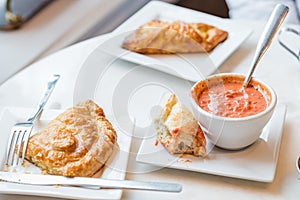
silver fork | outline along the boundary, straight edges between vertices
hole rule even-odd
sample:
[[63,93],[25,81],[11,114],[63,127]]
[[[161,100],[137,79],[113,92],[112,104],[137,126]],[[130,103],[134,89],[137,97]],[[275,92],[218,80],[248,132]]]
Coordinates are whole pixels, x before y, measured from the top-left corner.
[[[54,74],[49,80],[46,86],[45,91],[37,106],[33,115],[33,116],[29,118],[26,122],[16,123],[11,130],[10,136],[9,139],[7,146],[5,165],[8,167],[13,166],[19,166],[23,163],[27,147],[28,142],[33,126],[35,120],[39,115],[43,109],[51,94],[57,82],[60,77],[60,75],[58,75]],[[20,158],[20,153],[22,153],[21,157]]]

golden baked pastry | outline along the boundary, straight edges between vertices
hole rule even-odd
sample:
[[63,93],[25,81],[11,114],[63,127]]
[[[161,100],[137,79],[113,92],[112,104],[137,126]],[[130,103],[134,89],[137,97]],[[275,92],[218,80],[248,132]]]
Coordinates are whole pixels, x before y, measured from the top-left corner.
[[25,158],[49,174],[68,176],[91,176],[101,169],[112,153],[116,142],[117,137],[116,133],[111,124],[106,118],[102,108],[91,100],[88,100],[68,109],[49,122],[46,127],[36,134],[31,137],[28,144],[28,147]]
[[169,22],[165,22],[157,20],[153,20],[141,26],[134,32],[125,38],[122,47],[128,50],[139,53],[148,54],[182,53],[209,52],[213,50],[217,45],[227,39],[228,33],[225,31],[213,26],[203,23],[185,23],[181,21]]
[[206,140],[204,134],[202,130],[195,119],[190,111],[184,105],[179,102],[174,94],[172,94],[165,105],[159,119],[156,122],[157,140],[172,154],[183,153],[192,154],[196,156],[202,156],[206,155]]

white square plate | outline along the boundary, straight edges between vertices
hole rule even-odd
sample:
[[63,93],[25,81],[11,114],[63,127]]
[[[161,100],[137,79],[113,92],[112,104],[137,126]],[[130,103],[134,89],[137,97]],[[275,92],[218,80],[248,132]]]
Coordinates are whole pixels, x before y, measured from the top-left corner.
[[[16,184],[17,183],[0,182],[0,193],[11,194],[16,194],[33,195],[54,197],[74,199],[120,199],[122,194],[122,190],[96,189],[92,189],[76,187],[66,187],[62,186],[58,187],[54,186],[40,186]],[[108,160],[106,165],[103,169],[101,177],[109,179],[118,179],[123,180],[125,177],[131,141],[132,138],[116,128],[118,135],[118,146],[114,152],[113,156]],[[5,158],[6,144],[7,143],[10,131],[14,124],[18,122],[22,122],[26,120],[25,116],[31,116],[33,109],[12,107],[4,108],[0,120],[0,160],[1,168],[3,168],[4,158]],[[61,110],[44,110],[40,119],[35,124],[32,134],[43,128],[48,122],[62,112]],[[32,165],[26,166],[26,172],[39,173],[38,168]]]
[[[79,85],[84,85],[78,93],[86,99],[91,96],[103,101],[100,105],[111,109],[110,113],[115,113],[115,118],[121,128],[127,126],[134,127],[134,131],[131,130],[132,136],[136,142],[135,145],[140,142],[141,144],[136,158],[138,162],[146,163],[152,165],[147,165],[141,164],[142,167],[136,169],[135,173],[142,172],[148,172],[147,166],[155,168],[167,167],[232,177],[265,182],[271,182],[274,178],[284,122],[286,109],[284,105],[278,105],[270,122],[265,128],[259,140],[254,144],[248,148],[241,151],[228,151],[215,148],[210,152],[212,145],[208,145],[208,149],[209,155],[205,158],[200,158],[192,156],[175,156],[170,154],[159,144],[155,147],[156,135],[152,122],[157,117],[157,113],[162,109],[163,100],[171,94],[175,93],[180,101],[192,110],[191,105],[190,90],[192,86],[191,82],[165,73],[128,62],[119,59],[115,59],[114,56],[104,53],[97,49],[90,56],[85,64],[84,69],[94,73],[80,73],[81,76],[77,78]],[[95,88],[95,83],[100,84]],[[99,80],[99,74],[101,74],[101,80]],[[87,88],[92,90],[87,92]]]
[[266,126],[261,134],[260,139],[249,147],[238,151],[229,151],[214,147],[206,158],[191,156],[193,155],[173,155],[168,153],[161,144],[155,145],[156,141],[156,137],[153,125],[148,132],[152,134],[152,135],[143,140],[137,156],[137,161],[159,166],[199,172],[230,177],[265,182],[272,182],[275,174],[279,151],[283,127],[285,118],[286,108],[284,105],[278,105],[270,121]]
[[[112,32],[111,37],[98,48],[119,58],[174,75],[194,82],[215,72],[220,65],[236,50],[251,33],[252,31],[249,27],[235,21],[214,16],[163,2],[156,1],[152,1],[145,6],[121,25],[114,31]],[[212,52],[208,53],[175,54],[163,55],[145,55],[132,52],[126,50],[121,47],[122,42],[124,41],[125,37],[135,30],[141,25],[154,19],[157,19],[165,21],[174,21],[179,20],[187,22],[201,22],[215,26],[228,32],[229,34],[227,40],[217,46]]]

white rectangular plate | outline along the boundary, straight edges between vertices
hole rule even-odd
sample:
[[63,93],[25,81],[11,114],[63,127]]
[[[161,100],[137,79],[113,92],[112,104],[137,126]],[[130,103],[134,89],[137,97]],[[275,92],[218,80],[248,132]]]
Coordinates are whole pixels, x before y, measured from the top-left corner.
[[[17,183],[0,182],[0,193],[11,194],[33,195],[54,197],[74,199],[120,199],[122,194],[122,190],[96,189],[91,189],[78,187],[50,186],[39,186],[16,184]],[[131,142],[131,138],[121,131],[117,129],[118,137],[118,147],[112,156],[107,162],[107,165],[103,169],[102,178],[123,180],[125,176],[129,154],[128,154]],[[3,109],[0,120],[0,160],[1,168],[3,168],[4,159],[5,157],[6,145],[9,136],[10,130],[15,123],[26,121],[26,116],[31,116],[33,109],[12,107],[8,107]],[[60,113],[63,112],[60,110],[44,110],[40,119],[35,125],[32,134],[43,128],[46,124]],[[25,170],[26,172],[35,173],[39,173],[38,168],[32,165],[28,165]]]
[[[236,50],[251,33],[252,31],[249,27],[233,20],[221,18],[189,9],[158,1],[152,1],[145,6],[121,25],[111,34],[111,39],[109,39],[101,45],[99,49],[122,59],[171,74],[194,82],[215,72],[220,65]],[[126,50],[121,47],[122,42],[124,41],[125,37],[135,30],[141,25],[154,19],[157,19],[165,21],[175,21],[179,20],[187,22],[200,22],[212,25],[224,30],[229,33],[227,40],[217,46],[212,52],[208,53],[175,54],[163,55],[145,55],[132,52]]]
[[[154,129],[147,132],[152,133],[151,137],[145,137],[142,143],[137,156],[137,161],[159,166],[179,169],[199,172],[230,177],[265,182],[272,182],[275,174],[277,163],[283,127],[285,118],[286,106],[282,105],[278,105],[270,121],[266,126],[261,134],[260,139],[249,147],[238,151],[228,151],[215,147],[205,158],[192,156],[193,155],[173,155],[168,153],[161,144],[155,145],[156,141],[156,137],[152,134],[155,132],[153,125],[150,129]],[[235,133],[239,135],[243,133]]]

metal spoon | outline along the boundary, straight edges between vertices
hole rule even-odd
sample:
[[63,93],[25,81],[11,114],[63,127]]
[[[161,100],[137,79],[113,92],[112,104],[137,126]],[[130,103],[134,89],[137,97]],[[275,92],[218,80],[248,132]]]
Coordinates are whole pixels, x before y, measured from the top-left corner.
[[252,75],[257,65],[270,45],[275,35],[286,16],[288,12],[289,8],[286,6],[282,4],[277,4],[274,9],[261,36],[257,45],[255,53],[254,58],[251,64],[251,67],[244,81],[243,86],[245,89],[250,81],[252,77]]

